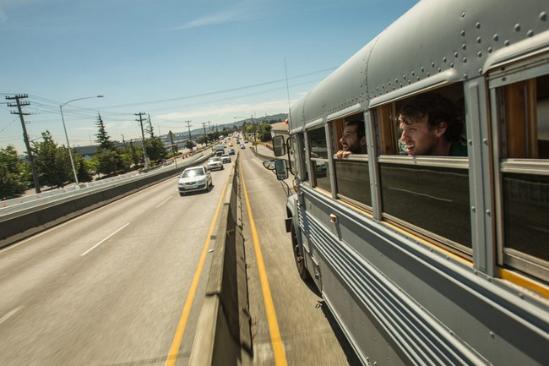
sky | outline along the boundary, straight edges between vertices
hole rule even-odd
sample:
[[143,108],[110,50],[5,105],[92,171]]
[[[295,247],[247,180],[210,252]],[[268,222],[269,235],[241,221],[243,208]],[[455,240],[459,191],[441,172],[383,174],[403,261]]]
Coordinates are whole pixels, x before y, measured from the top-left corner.
[[191,129],[202,128],[202,122],[211,121],[211,125],[228,123],[247,118],[288,112],[288,104],[299,99],[418,1],[412,0],[363,0],[359,1],[307,0],[247,0],[241,1],[195,0],[0,0],[0,149],[13,144],[21,155],[25,151],[20,117],[11,113],[4,96],[27,94],[30,105],[24,107],[27,130],[31,141],[40,141],[41,133],[48,129],[57,143],[66,145],[59,106],[74,99],[92,97],[65,104],[63,110],[71,147],[95,143],[97,115],[101,114],[108,133],[113,140],[140,138],[140,129],[134,113],[149,113],[156,134],[187,131],[185,121],[191,121]]

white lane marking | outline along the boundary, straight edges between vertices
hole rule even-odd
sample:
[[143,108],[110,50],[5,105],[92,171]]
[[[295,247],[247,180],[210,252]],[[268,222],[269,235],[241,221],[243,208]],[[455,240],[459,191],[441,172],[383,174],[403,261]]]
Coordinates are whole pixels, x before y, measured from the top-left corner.
[[87,212],[83,214],[70,219],[60,224],[47,229],[36,234],[26,238],[9,246],[0,249],[0,255],[9,251],[27,242],[38,238],[50,232],[63,227],[68,224],[73,223],[95,213],[107,208],[116,203],[124,202],[132,198],[135,198],[136,194],[144,192],[150,189],[158,186],[158,184],[164,183],[170,181],[170,179],[166,180],[154,185],[148,187],[140,191],[131,194],[100,207]]
[[0,324],[4,323],[6,321],[11,317],[21,310],[23,307],[24,306],[19,306],[13,309],[2,317],[0,319]]
[[173,197],[168,197],[161,202],[155,206],[155,208],[159,208],[160,207],[164,204],[170,199]]
[[80,255],[83,256],[87,254],[109,239],[123,229],[129,225],[131,223],[126,223],[126,224],[119,228],[115,231],[103,239],[87,250],[83,253]]

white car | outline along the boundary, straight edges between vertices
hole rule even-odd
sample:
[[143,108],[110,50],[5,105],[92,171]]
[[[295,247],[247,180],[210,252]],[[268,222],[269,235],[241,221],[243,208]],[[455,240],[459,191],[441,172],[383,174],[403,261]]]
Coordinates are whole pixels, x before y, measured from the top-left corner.
[[224,169],[222,160],[218,157],[213,157],[209,159],[206,165],[207,165],[208,170],[222,170]]
[[209,191],[212,185],[212,180],[211,173],[203,166],[194,167],[186,168],[182,173],[178,181],[178,187],[180,196],[183,196],[186,192],[201,191]]
[[221,159],[224,164],[227,163],[231,163],[231,157],[227,154],[221,156]]

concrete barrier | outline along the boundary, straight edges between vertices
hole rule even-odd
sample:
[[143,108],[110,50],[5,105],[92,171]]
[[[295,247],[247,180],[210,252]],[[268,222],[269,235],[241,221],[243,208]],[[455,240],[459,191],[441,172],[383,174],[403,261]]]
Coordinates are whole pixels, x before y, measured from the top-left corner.
[[38,206],[11,213],[0,217],[0,248],[7,246],[17,241],[30,236],[97,208],[161,181],[177,175],[186,167],[201,163],[211,156],[205,155],[199,159],[186,162],[182,162],[181,166],[177,169],[165,171],[155,174],[147,175],[140,179],[118,183],[113,186],[101,187],[90,192],[85,192],[81,195],[67,197]]
[[253,356],[251,328],[251,321],[249,309],[244,243],[242,232],[242,207],[240,199],[240,189],[238,169],[239,161],[237,157],[232,177],[232,189],[227,192],[224,203],[216,235],[216,241],[214,254],[207,284],[205,297],[199,317],[195,336],[188,365],[234,365],[251,364]]

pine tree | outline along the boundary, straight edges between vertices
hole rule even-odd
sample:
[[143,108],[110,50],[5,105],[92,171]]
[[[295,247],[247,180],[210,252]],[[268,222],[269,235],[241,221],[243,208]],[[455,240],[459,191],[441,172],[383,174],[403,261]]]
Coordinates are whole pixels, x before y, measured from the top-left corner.
[[107,133],[102,119],[100,114],[98,114],[98,118],[96,124],[98,128],[98,132],[96,135],[97,139],[96,141],[100,144],[100,148],[108,150],[113,149],[114,149],[114,145],[110,140],[110,138]]
[[149,126],[145,128],[146,132],[147,133],[148,133],[151,139],[154,139],[154,133],[152,124],[150,116],[150,114],[148,114],[148,120],[147,125]]

